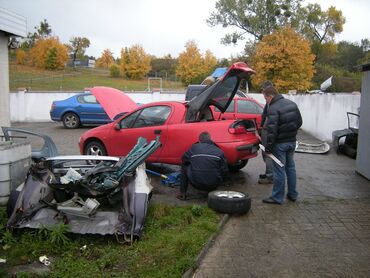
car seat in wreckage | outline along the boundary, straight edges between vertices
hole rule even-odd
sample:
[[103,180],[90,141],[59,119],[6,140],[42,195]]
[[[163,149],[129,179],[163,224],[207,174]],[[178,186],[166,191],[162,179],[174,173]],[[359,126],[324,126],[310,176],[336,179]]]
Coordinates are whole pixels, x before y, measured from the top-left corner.
[[[159,137],[148,143],[145,138],[140,137],[137,143],[127,156],[117,161],[113,166],[97,165],[88,170],[80,178],[78,172],[74,173],[76,178],[67,183],[61,183],[61,178],[52,173],[46,161],[33,165],[27,177],[23,188],[16,202],[15,207],[7,223],[7,228],[38,228],[51,226],[67,222],[70,232],[84,234],[110,234],[123,235],[126,241],[132,241],[134,236],[140,237],[146,215],[152,188],[145,173],[145,161],[160,145]],[[97,209],[102,202],[102,207],[113,204],[118,205],[119,209]],[[68,200],[65,196],[69,196]]]

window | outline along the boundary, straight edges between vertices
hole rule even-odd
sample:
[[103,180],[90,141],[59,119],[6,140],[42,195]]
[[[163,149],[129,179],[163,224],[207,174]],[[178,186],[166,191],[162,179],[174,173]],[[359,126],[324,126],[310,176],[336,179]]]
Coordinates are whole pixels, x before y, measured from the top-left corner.
[[123,119],[120,124],[120,128],[130,128],[130,127],[134,128],[141,127],[154,126],[163,125],[167,119],[171,111],[171,108],[167,106],[155,106],[139,110],[128,116]]
[[120,124],[120,128],[123,129],[130,128],[140,113],[142,111],[140,110],[138,111],[137,111],[128,116],[121,120]]
[[252,101],[246,100],[239,100],[238,103],[238,113],[253,114],[261,114],[263,110],[258,104]]
[[96,104],[98,103],[95,96],[91,94],[89,95],[84,95],[78,96],[78,102],[83,103],[92,104]]
[[[225,112],[225,113],[230,112],[228,113],[233,113],[234,111],[234,101],[233,99],[230,103],[230,104]],[[220,110],[216,107],[215,106],[215,111],[218,112],[220,112]]]

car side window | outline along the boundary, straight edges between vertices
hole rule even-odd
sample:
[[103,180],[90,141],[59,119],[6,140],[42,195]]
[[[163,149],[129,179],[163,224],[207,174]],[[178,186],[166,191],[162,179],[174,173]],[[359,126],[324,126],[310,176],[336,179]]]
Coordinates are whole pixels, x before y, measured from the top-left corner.
[[[234,112],[234,101],[233,99],[230,103],[230,104],[226,110],[225,113],[227,112],[232,113]],[[215,106],[215,111],[218,112],[220,112],[220,110],[216,107]]]
[[238,108],[238,113],[253,114],[261,114],[263,110],[258,104],[252,101],[246,100],[239,100],[237,104]]
[[143,109],[139,116],[137,117],[135,122],[132,127],[141,127],[154,126],[163,125],[166,121],[171,111],[171,108],[167,106],[154,106]]
[[132,127],[133,122],[135,121],[139,114],[140,114],[141,110],[139,110],[129,115],[121,120],[120,123],[120,128],[123,129],[129,128]]
[[90,104],[96,104],[98,103],[96,97],[93,95],[82,95],[78,97],[78,101],[81,103]]

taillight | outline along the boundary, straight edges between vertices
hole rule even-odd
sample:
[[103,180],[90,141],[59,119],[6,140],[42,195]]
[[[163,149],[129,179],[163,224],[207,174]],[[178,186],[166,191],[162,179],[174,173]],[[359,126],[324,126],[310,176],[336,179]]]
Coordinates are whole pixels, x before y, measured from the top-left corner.
[[228,130],[230,134],[242,134],[250,132],[255,132],[256,130],[256,125],[254,120],[237,120],[231,124]]
[[245,125],[239,124],[237,125],[231,125],[228,130],[230,132],[228,133],[235,134],[242,134],[247,132],[244,126]]
[[51,111],[50,109],[51,113],[56,107],[55,103],[53,102],[51,107]]

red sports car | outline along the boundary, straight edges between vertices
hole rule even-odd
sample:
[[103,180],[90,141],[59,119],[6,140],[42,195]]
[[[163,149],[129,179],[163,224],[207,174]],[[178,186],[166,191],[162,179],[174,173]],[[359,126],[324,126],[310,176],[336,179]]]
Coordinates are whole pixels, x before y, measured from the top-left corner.
[[[247,79],[255,72],[244,63],[235,63],[228,70],[223,77],[208,87],[197,97],[188,102],[165,101],[146,104],[128,113],[111,123],[89,130],[82,135],[79,141],[80,153],[90,155],[126,156],[133,147],[137,141],[138,137],[144,137],[148,140],[152,140],[159,135],[162,146],[147,159],[148,162],[155,162],[180,165],[184,152],[188,150],[192,144],[198,141],[199,134],[204,131],[208,131],[211,135],[212,139],[224,152],[231,170],[238,170],[245,166],[250,158],[257,156],[259,142],[255,134],[256,127],[254,120],[221,120],[215,119],[210,108],[213,105],[223,112],[227,109],[237,90],[242,79]],[[109,94],[104,97],[109,98]]]
[[239,119],[255,119],[259,129],[261,125],[261,115],[263,111],[263,106],[258,101],[251,97],[235,97],[231,102],[226,111],[222,113],[217,107],[212,107],[213,114],[215,119],[229,120],[234,119],[234,120]]

